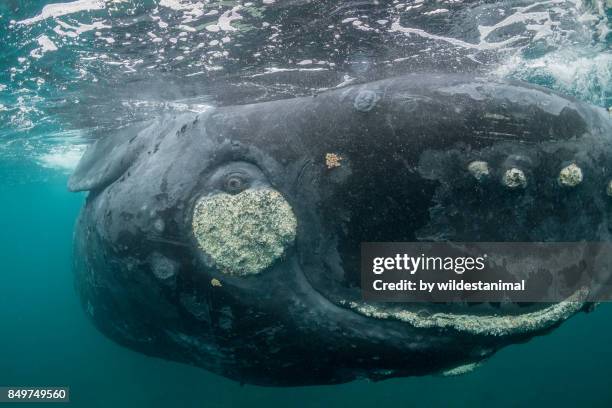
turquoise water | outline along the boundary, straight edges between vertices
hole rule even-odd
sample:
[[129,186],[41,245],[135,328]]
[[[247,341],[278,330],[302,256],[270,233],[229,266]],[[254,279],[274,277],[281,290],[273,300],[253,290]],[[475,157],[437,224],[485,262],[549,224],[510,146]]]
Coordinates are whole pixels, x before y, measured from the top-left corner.
[[[593,313],[576,315],[551,334],[502,350],[476,371],[460,377],[430,377],[398,379],[377,383],[360,381],[338,386],[279,389],[245,386],[196,368],[152,358],[124,349],[101,335],[86,318],[74,291],[71,268],[72,228],[85,195],[67,193],[66,179],[89,140],[167,110],[204,110],[208,105],[237,103],[306,94],[354,81],[378,78],[409,71],[457,65],[464,69],[537,82],[607,109],[612,103],[612,66],[609,10],[604,2],[555,2],[528,9],[525,2],[493,7],[484,2],[467,2],[463,5],[435,1],[410,10],[419,2],[384,3],[376,9],[357,2],[339,6],[329,2],[279,4],[267,7],[233,2],[144,1],[85,1],[89,6],[73,13],[60,13],[28,23],[27,19],[42,15],[43,6],[51,1],[2,1],[0,10],[0,130],[0,254],[3,262],[0,272],[0,386],[70,386],[72,406],[189,407],[264,406],[326,407],[417,406],[580,406],[612,406],[612,304],[602,304]],[[499,38],[478,38],[479,28],[499,25]],[[407,34],[397,27],[427,30],[435,39]],[[524,22],[524,27],[503,23],[509,14]],[[297,36],[289,21],[308,22]],[[491,9],[507,8],[506,16],[491,17]],[[507,46],[491,47],[491,43],[512,39]],[[220,15],[236,18],[225,25]],[[426,13],[445,8],[447,12]],[[453,18],[440,18],[448,12]]]

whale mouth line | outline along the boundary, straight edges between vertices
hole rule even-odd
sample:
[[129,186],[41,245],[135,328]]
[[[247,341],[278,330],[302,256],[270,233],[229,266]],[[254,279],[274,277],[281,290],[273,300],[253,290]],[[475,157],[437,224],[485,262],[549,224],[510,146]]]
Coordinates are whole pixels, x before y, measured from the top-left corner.
[[525,334],[545,330],[559,324],[584,308],[589,291],[585,287],[578,290],[562,301],[537,310],[519,314],[480,314],[439,312],[431,313],[424,308],[419,310],[409,310],[398,307],[391,307],[360,301],[340,301],[341,305],[361,315],[381,320],[392,320],[404,322],[421,329],[451,329],[461,332],[474,335],[497,336],[504,336]]

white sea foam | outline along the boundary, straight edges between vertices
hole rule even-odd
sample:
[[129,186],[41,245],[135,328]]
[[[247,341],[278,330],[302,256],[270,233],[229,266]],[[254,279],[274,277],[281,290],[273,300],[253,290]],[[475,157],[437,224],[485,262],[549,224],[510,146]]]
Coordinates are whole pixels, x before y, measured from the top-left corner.
[[47,52],[57,51],[57,46],[46,35],[42,35],[37,38],[37,40],[39,47],[35,49],[30,52],[30,56],[36,58],[40,58]]
[[[108,25],[101,21],[97,21],[90,24],[79,23],[77,26],[73,26],[59,20],[58,21],[58,25],[54,30],[57,34],[62,35],[66,35],[70,37],[75,37],[83,33],[90,31],[97,30],[110,29],[112,26]],[[63,31],[65,30],[71,30],[69,31]]]
[[431,15],[447,13],[450,11],[447,9],[438,9],[431,11],[423,13],[426,15]]
[[52,148],[46,153],[39,156],[38,161],[41,166],[65,171],[71,171],[75,169],[79,161],[85,150],[86,146],[84,145],[66,145],[62,146],[57,146]]
[[178,0],[160,0],[158,5],[164,7],[169,8],[175,10],[190,10],[194,8],[195,6],[192,2],[188,1]]
[[[460,48],[478,50],[500,50],[512,49],[514,45],[529,38],[531,44],[540,40],[550,41],[554,43],[561,28],[560,18],[566,16],[569,20],[585,18],[590,14],[581,12],[581,4],[580,0],[573,2],[566,0],[549,0],[534,3],[520,7],[513,7],[507,15],[500,12],[501,20],[491,25],[478,25],[479,38],[477,42],[469,42],[456,38],[433,34],[423,29],[405,26],[401,25],[399,18],[392,22],[389,31],[413,35],[428,39],[447,43]],[[510,28],[515,25],[522,25],[524,29],[509,37],[502,40],[490,39],[491,34]],[[423,14],[438,14],[449,10],[443,9],[439,9]],[[599,26],[607,27],[606,23]]]
[[41,13],[31,18],[26,19],[16,22],[19,24],[29,25],[49,18],[54,18],[82,11],[100,10],[105,8],[105,0],[78,0],[71,2],[50,4],[43,7]]
[[479,45],[470,43],[450,37],[441,36],[429,33],[424,30],[415,28],[405,27],[400,24],[398,19],[391,24],[390,32],[398,32],[410,35],[416,35],[420,37],[429,39],[434,40],[446,42],[451,44],[462,48],[473,49],[479,49]]
[[545,79],[549,82],[548,86],[565,93],[570,93],[585,100],[589,100],[597,104],[608,106],[612,105],[609,92],[612,88],[612,54],[606,53],[593,53],[589,55],[581,55],[574,49],[565,48],[558,51],[549,53],[540,58],[534,59],[525,59],[519,54],[510,58],[498,67],[495,73],[502,77],[512,77],[524,80],[531,81],[535,78]]
[[236,31],[237,29],[231,26],[231,22],[237,20],[241,20],[242,16],[238,12],[241,8],[241,6],[236,6],[231,9],[225,12],[220,15],[217,24],[221,30],[226,31]]

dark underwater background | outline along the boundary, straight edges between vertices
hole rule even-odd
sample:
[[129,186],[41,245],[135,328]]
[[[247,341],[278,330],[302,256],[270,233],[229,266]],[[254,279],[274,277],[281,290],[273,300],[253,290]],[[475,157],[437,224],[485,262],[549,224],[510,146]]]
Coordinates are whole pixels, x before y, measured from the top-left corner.
[[0,287],[0,386],[69,386],[72,407],[161,407],[294,406],[298,407],[455,406],[484,407],[563,406],[612,407],[612,304],[601,304],[591,313],[574,316],[551,334],[501,350],[483,366],[464,376],[395,379],[378,383],[360,381],[338,386],[295,388],[268,388],[245,386],[193,367],[152,358],[127,350],[103,337],[86,318],[74,291],[72,273],[72,229],[86,194],[67,193],[66,181],[88,142],[166,111],[202,111],[213,105],[253,102],[311,94],[334,87],[416,71],[462,71],[524,80],[543,85],[603,108],[612,106],[611,1],[346,1],[297,1],[84,0],[48,8],[53,1],[0,0]]

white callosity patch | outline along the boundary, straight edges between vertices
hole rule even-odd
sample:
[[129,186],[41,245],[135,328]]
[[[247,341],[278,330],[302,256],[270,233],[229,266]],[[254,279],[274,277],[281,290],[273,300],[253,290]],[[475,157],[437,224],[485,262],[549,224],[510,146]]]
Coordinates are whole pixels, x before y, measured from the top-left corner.
[[575,187],[583,181],[583,174],[581,168],[573,163],[561,169],[558,179],[559,184],[566,187]]
[[468,164],[468,171],[479,181],[480,181],[488,177],[490,173],[488,163],[484,161],[473,161]]
[[511,189],[521,188],[525,188],[527,184],[527,180],[525,175],[523,171],[517,168],[511,168],[506,171],[502,179],[503,184],[507,187]]
[[462,365],[444,371],[440,374],[443,376],[457,376],[467,374],[473,371],[480,366],[480,363],[470,363]]
[[235,195],[223,193],[201,198],[195,205],[192,223],[194,235],[201,250],[210,257],[217,267],[223,272],[231,275],[242,276],[257,274],[269,267],[282,256],[287,247],[293,243],[296,233],[297,221],[290,205],[279,192],[271,189],[249,189]]
[[500,336],[532,332],[545,329],[568,318],[579,311],[584,306],[584,299],[589,295],[585,289],[577,292],[564,301],[534,312],[518,315],[477,315],[442,313],[435,313],[428,316],[420,312],[401,310],[385,310],[373,305],[349,302],[349,307],[361,314],[378,319],[393,319],[406,322],[418,328],[432,328],[451,329],[472,334]]

